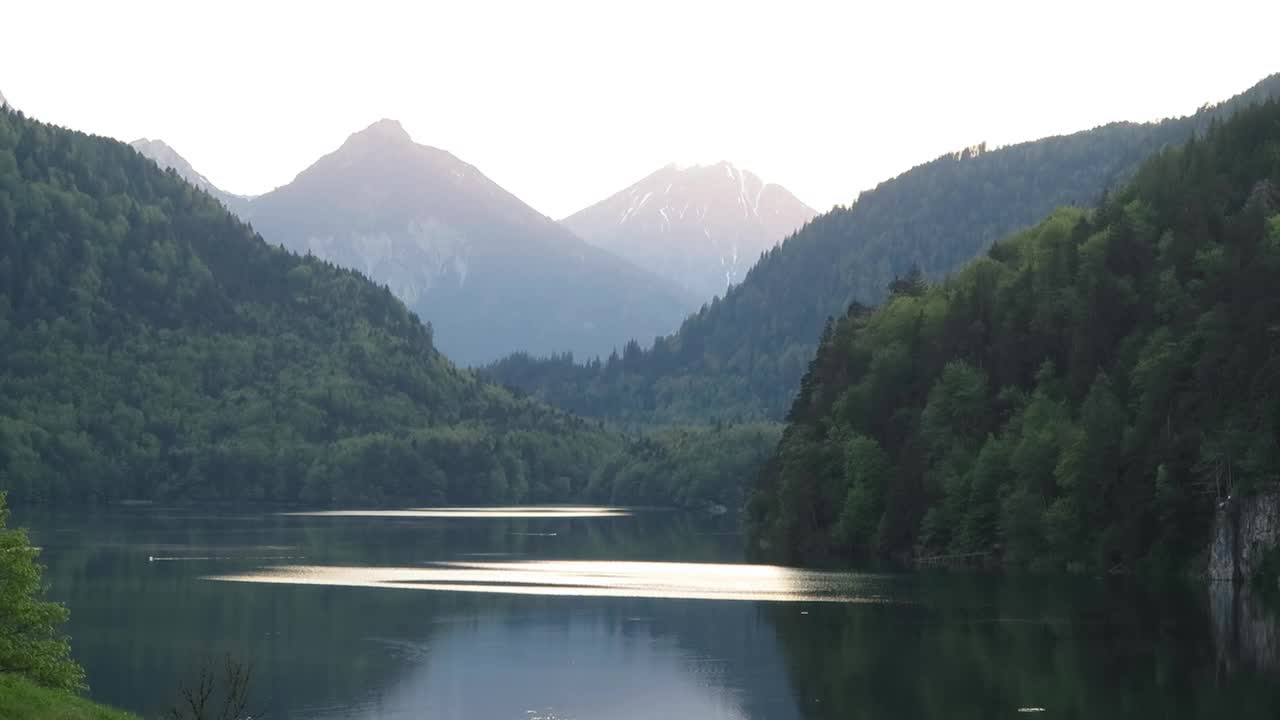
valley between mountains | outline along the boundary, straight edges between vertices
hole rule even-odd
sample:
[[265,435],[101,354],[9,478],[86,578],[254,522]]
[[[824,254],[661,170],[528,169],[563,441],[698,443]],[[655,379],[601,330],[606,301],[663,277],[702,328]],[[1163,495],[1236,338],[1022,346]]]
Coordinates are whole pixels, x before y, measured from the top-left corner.
[[[634,502],[736,511],[747,507],[762,544],[794,559],[904,559],[923,551],[1007,552],[1006,561],[1178,567],[1197,544],[1170,546],[1142,525],[1088,553],[1059,526],[1097,500],[1070,496],[1066,474],[1016,513],[964,493],[1006,498],[1019,469],[1013,423],[1052,398],[1066,429],[1106,407],[1114,435],[1138,443],[1139,389],[1150,382],[1157,336],[1188,353],[1202,341],[1171,324],[1221,311],[1203,292],[1218,261],[1209,239],[1158,213],[1161,169],[1175,155],[1230,168],[1247,160],[1231,143],[1266,143],[1266,103],[1280,88],[1274,75],[1236,97],[1184,117],[1140,124],[1124,122],[1006,147],[975,146],[909,170],[820,215],[782,188],[730,164],[663,168],[558,223],[538,212],[447,151],[417,143],[397,121],[381,120],[354,134],[283,186],[255,198],[222,191],[162,141],[119,142],[66,131],[6,109],[4,307],[6,372],[0,394],[1,483],[17,500],[254,499],[316,503]],[[1266,467],[1268,415],[1248,404],[1221,411],[1226,434],[1178,435],[1178,461],[1154,464],[1125,490],[1137,506],[1194,519],[1198,538],[1207,512],[1195,491],[1211,467],[1244,478],[1246,462]],[[1245,211],[1269,218],[1266,169],[1242,165],[1215,182],[1236,190],[1216,197],[1224,215],[1201,220],[1213,228]],[[1048,253],[1076,283],[1099,252],[1115,277],[997,297],[984,283],[1038,286],[1026,254]],[[1047,334],[1016,369],[996,371],[990,346],[1036,330]],[[1062,314],[1100,297],[1129,319],[1104,339],[1102,316]],[[1075,445],[1044,448],[1044,472],[1062,473]],[[793,529],[794,513],[809,502],[827,530]],[[1119,468],[1132,468],[1151,445],[1108,449]],[[1191,304],[1171,317],[1163,295],[1176,279]],[[71,376],[90,379],[68,414],[61,390]],[[1008,544],[1014,519],[1041,534],[1025,547]],[[1093,513],[1073,518],[1078,530],[1113,523]],[[1264,378],[1267,366],[1243,357],[1240,371]],[[979,269],[1014,260],[1006,276]]]

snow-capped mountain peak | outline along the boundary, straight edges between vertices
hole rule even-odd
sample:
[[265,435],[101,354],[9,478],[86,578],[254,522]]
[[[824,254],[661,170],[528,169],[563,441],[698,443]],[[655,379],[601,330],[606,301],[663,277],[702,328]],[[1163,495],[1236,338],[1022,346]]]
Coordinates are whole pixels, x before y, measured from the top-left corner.
[[517,350],[540,355],[570,351],[583,358],[604,356],[633,337],[651,337],[672,331],[698,301],[678,286],[587,243],[508,192],[476,168],[446,150],[416,143],[398,122],[383,119],[349,136],[338,148],[315,161],[289,183],[251,201],[246,217],[268,241],[359,271],[386,287],[433,327],[438,346],[455,361],[465,364],[488,363]]
[[739,282],[758,257],[814,216],[814,212],[779,185],[769,184],[751,172],[724,160],[713,165],[680,165],[673,162],[609,198],[564,219],[564,224],[588,241],[615,252],[708,298]]

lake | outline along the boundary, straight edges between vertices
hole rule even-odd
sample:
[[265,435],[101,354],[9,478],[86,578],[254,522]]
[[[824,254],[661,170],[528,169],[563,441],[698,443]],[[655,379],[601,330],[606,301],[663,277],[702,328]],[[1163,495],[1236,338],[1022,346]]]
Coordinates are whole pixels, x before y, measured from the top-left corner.
[[303,514],[143,507],[69,512],[15,507],[14,524],[27,526],[43,553],[51,595],[70,606],[74,654],[87,670],[92,698],[157,718],[203,660],[229,654],[252,664],[251,707],[258,719],[417,718],[492,720],[894,718],[1280,718],[1280,637],[1275,620],[1249,595],[1183,583],[1157,588],[1120,580],[1020,578],[957,574],[887,575],[799,570],[745,564],[742,535],[734,520],[673,512],[596,508],[524,508]]

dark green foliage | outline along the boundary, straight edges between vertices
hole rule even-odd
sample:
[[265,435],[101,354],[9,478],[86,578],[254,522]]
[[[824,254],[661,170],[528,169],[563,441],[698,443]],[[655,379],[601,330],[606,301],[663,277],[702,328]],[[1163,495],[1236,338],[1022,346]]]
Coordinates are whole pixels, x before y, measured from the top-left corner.
[[[541,502],[623,497],[666,505],[673,496],[665,479],[647,484],[664,492],[650,497],[600,473],[607,467],[639,483],[643,473],[628,466],[634,441],[477,379],[449,363],[433,347],[431,333],[387,290],[350,271],[268,245],[211,198],[120,143],[61,130],[4,110],[0,115],[0,489],[25,502],[92,502],[124,499],[301,501],[326,504]],[[709,495],[679,494],[684,502],[722,498],[707,481]],[[644,465],[662,444],[645,441]]]
[[70,643],[58,630],[66,620],[69,612],[62,605],[42,600],[41,568],[35,559],[39,551],[32,547],[25,532],[19,529],[6,529],[8,514],[5,493],[0,492],[0,678],[16,675],[48,687],[64,690],[77,690],[83,687],[84,672],[70,656]]
[[652,432],[634,444],[616,469],[605,465],[588,490],[588,497],[620,504],[654,504],[709,508],[735,512],[742,509],[749,484],[779,441],[781,428],[772,424],[750,424],[745,425],[714,427],[669,427]]
[[941,278],[987,250],[996,240],[1035,223],[1058,206],[1091,206],[1107,191],[1123,184],[1144,159],[1164,146],[1181,143],[1245,103],[1277,93],[1280,76],[1273,76],[1237,98],[1188,117],[1147,124],[1117,123],[1074,134],[989,150],[982,146],[923,164],[862,194],[855,203],[818,216],[780,246],[764,254],[742,282],[686,320],[677,334],[657,339],[648,351],[635,347],[609,359],[578,366],[567,355],[541,359],[516,354],[488,368],[494,378],[575,413],[633,424],[780,419],[792,402],[826,319],[843,315],[851,303],[878,303],[886,297],[886,287],[907,295],[917,291],[921,277]]
[[1106,199],[1096,211],[1062,209],[1037,226],[996,245],[952,279],[917,292],[897,292],[877,312],[852,311],[830,327],[803,383],[775,458],[768,464],[749,507],[754,534],[762,545],[793,561],[847,561],[987,553],[1010,564],[1121,572],[1181,569],[1204,545],[1215,499],[1275,485],[1280,465],[1280,298],[1273,289],[1280,272],[1280,104],[1274,101],[1242,111],[1183,147],[1160,152],[1139,170],[1130,185]]

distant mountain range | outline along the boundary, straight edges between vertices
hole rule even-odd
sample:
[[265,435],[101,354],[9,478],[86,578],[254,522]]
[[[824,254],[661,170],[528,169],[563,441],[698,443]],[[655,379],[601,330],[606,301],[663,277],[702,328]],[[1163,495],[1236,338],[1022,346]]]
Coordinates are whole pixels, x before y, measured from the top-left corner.
[[[996,240],[1038,221],[1058,206],[1091,206],[1109,191],[1121,187],[1147,157],[1165,147],[1183,142],[1242,107],[1280,95],[1280,75],[1273,75],[1236,97],[1185,117],[1147,123],[1118,122],[1076,133],[991,149],[981,145],[943,156],[905,172],[860,195],[853,204],[823,213],[766,255],[720,300],[688,318],[679,331],[644,350],[636,346],[613,364],[582,366],[562,357],[540,359],[517,354],[488,368],[492,377],[576,413],[635,424],[690,423],[784,418],[830,319],[843,316],[852,303],[873,304],[883,301],[893,281],[920,271],[925,279],[940,279],[988,250]],[[910,369],[904,364],[884,361],[884,373]],[[858,402],[893,402],[892,398],[860,398]],[[986,332],[974,326],[963,333]]]
[[569,351],[580,357],[605,356],[634,337],[652,338],[672,331],[701,299],[681,287],[588,243],[510,194],[475,168],[443,150],[416,144],[398,122],[384,119],[351,136],[341,147],[317,161],[287,185],[255,198],[244,198],[219,190],[163,142],[135,141],[134,148],[214,195],[256,228],[268,241],[357,270],[391,290],[434,328],[437,344],[452,360],[464,364],[484,364],[515,350],[541,354]]
[[[20,503],[105,504],[123,500],[178,502],[274,501],[351,507],[543,503],[723,504],[741,501],[740,483],[776,434],[744,428],[699,433],[696,445],[687,431],[639,442],[482,381],[439,354],[427,329],[387,289],[350,270],[268,244],[215,200],[120,142],[44,124],[17,112],[0,110],[0,234],[0,493]],[[336,153],[303,178],[298,191],[323,178],[326,161],[352,171],[351,202],[372,203],[351,155]],[[370,151],[386,139],[374,136],[352,141]],[[725,466],[707,481],[709,457]]]
[[666,166],[616,194],[564,219],[562,223],[585,240],[619,255],[678,284],[701,297],[723,296],[728,287],[741,281],[759,257],[817,214],[783,187],[765,183],[754,174],[723,161],[715,165],[686,167]]
[[234,212],[240,213],[251,198],[247,196],[238,195],[221,190],[195,169],[189,162],[163,141],[141,138],[131,142],[130,145],[141,154],[155,161],[160,167],[173,170],[181,177],[193,185],[207,192]]

